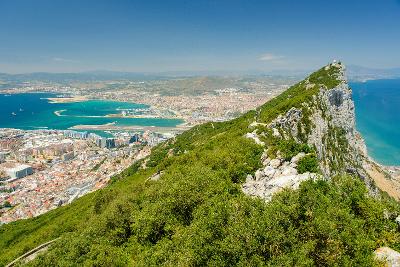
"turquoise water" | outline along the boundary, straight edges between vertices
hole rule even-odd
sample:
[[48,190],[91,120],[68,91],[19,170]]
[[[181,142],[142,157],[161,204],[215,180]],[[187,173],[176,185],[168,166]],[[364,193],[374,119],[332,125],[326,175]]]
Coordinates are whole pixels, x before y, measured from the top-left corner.
[[367,146],[369,155],[378,162],[387,165],[400,165],[400,79],[394,79],[390,80],[374,80],[361,83],[350,83],[353,90],[353,98],[355,102],[357,128],[364,138]]
[[[156,126],[173,127],[181,123],[183,120],[175,119],[145,118],[114,118],[100,117],[109,114],[121,113],[122,109],[138,109],[149,108],[145,105],[122,102],[93,100],[75,103],[50,103],[44,98],[55,97],[53,94],[37,93],[39,94],[27,93],[25,94],[16,94],[8,95],[0,94],[0,128],[16,128],[29,130],[42,128],[55,129],[67,129],[73,126],[81,124],[92,125],[98,125],[115,122],[116,126]],[[66,110],[61,113],[64,116],[58,116],[53,113],[61,110]]]

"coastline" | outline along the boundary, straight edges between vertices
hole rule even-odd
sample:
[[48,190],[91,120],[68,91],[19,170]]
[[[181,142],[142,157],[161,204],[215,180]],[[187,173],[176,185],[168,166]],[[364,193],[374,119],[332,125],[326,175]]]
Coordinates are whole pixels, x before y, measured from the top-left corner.
[[47,99],[49,103],[53,104],[68,103],[72,103],[83,102],[88,101],[93,99],[90,99],[85,96],[74,96],[72,97],[64,97],[56,98],[58,97],[52,98],[45,98]]
[[130,131],[142,131],[165,132],[170,132],[168,133],[177,132],[183,132],[192,128],[192,126],[188,126],[184,124],[177,125],[176,127],[151,126],[141,126],[137,125],[123,126],[118,126],[114,124],[116,123],[106,123],[108,124],[96,125],[76,125],[68,129],[75,130],[85,130],[108,131],[119,131],[123,130]]
[[380,164],[375,161],[369,156],[365,162],[364,162],[363,166],[368,175],[372,178],[378,188],[385,192],[390,196],[396,199],[396,200],[400,200],[400,166],[387,166]]

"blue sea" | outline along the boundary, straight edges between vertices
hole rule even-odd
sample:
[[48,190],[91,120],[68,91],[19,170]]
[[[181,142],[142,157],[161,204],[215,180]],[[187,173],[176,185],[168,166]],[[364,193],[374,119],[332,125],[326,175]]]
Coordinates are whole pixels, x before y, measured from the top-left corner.
[[369,155],[378,162],[385,165],[395,165],[400,166],[400,79],[392,79],[388,80],[373,80],[365,82],[350,83],[353,93],[353,98],[355,102],[356,120],[356,126],[358,130],[364,138],[366,143]]
[[[0,94],[0,128],[15,128],[28,130],[37,129],[67,129],[73,126],[82,124],[89,125],[100,125],[113,122],[117,125],[130,126],[158,126],[173,127],[183,122],[179,119],[144,118],[116,118],[104,117],[105,115],[121,113],[123,109],[135,110],[148,108],[147,105],[123,102],[95,100],[73,103],[51,103],[45,98],[57,97],[53,94],[39,93],[25,93],[21,94],[12,94],[10,95]],[[58,116],[53,112],[60,111],[62,116]]]

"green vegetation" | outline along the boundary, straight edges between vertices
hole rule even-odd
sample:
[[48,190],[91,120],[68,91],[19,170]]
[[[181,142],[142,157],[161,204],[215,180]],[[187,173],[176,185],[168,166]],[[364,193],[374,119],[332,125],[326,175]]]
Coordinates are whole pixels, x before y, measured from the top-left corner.
[[329,127],[328,133],[324,138],[324,142],[330,150],[327,156],[330,160],[328,161],[330,165],[330,169],[336,172],[343,172],[345,164],[349,161],[348,156],[350,149],[348,142],[346,138],[344,129],[336,127]]
[[312,100],[313,96],[317,94],[321,86],[330,89],[335,87],[341,82],[337,80],[338,72],[338,68],[331,66],[327,71],[324,67],[309,76],[309,82],[303,81],[291,87],[287,90],[275,98],[269,101],[262,106],[258,109],[259,112],[258,121],[263,122],[268,122],[274,119],[280,114],[286,113],[289,109],[293,107],[298,108],[302,108],[304,103],[308,103]]
[[[183,172],[189,179],[174,176],[179,179],[173,182],[168,179],[164,184],[156,184],[134,196],[121,198],[106,207],[103,212],[93,218],[90,225],[81,230],[66,235],[52,247],[48,254],[40,257],[30,264],[34,266],[51,266],[55,261],[62,265],[94,265],[111,266],[126,265],[153,266],[163,264],[171,266],[202,265],[220,266],[247,265],[299,266],[308,265],[373,265],[373,250],[378,246],[395,244],[399,242],[397,226],[393,218],[385,219],[383,213],[395,214],[399,211],[396,204],[368,197],[365,186],[357,179],[349,177],[337,177],[330,183],[322,181],[306,181],[297,191],[287,190],[275,196],[271,202],[266,204],[259,200],[245,197],[233,183],[213,177],[212,171],[194,166],[190,172]],[[200,175],[210,179],[200,179]]]
[[309,80],[311,83],[316,84],[320,84],[324,85],[326,89],[330,89],[334,88],[340,84],[340,80],[338,80],[338,75],[339,75],[337,67],[331,66],[327,69],[324,67],[310,75]]
[[281,155],[286,161],[290,161],[290,159],[299,153],[302,152],[307,154],[308,153],[315,152],[306,144],[304,144],[298,143],[293,140],[285,140],[277,139],[274,143],[269,146],[269,153],[274,154],[278,151],[280,151]]
[[[0,226],[0,265],[4,265],[23,253],[44,242],[62,236],[51,247],[48,252],[28,264],[32,266],[52,266],[56,263],[61,266],[124,266],[128,265],[147,266],[198,266],[202,265],[219,266],[263,266],[344,265],[363,266],[374,265],[372,250],[383,245],[400,248],[400,235],[394,219],[400,212],[399,204],[385,196],[380,199],[370,197],[365,186],[358,178],[346,176],[333,177],[331,181],[309,181],[302,183],[298,190],[285,190],[275,195],[270,203],[243,195],[241,185],[248,173],[253,173],[261,167],[260,158],[265,148],[244,137],[249,130],[248,125],[256,119],[268,123],[278,115],[312,97],[318,91],[316,87],[305,89],[303,81],[256,111],[252,111],[235,120],[222,123],[209,123],[195,127],[176,138],[154,148],[150,157],[133,165],[111,181],[108,187],[80,198],[70,205],[56,209],[36,218]],[[305,144],[272,139],[270,133],[263,137],[267,143],[287,159],[301,151],[309,154],[299,162],[298,169],[302,171],[313,171],[318,167],[314,150]],[[328,87],[335,83],[328,78],[335,75],[322,74],[330,76],[320,79],[313,75],[314,80],[326,82]],[[147,180],[150,175],[162,172],[160,181]]]
[[309,154],[299,160],[298,164],[297,169],[300,174],[305,172],[318,173],[319,171],[319,167],[317,158],[315,154]]

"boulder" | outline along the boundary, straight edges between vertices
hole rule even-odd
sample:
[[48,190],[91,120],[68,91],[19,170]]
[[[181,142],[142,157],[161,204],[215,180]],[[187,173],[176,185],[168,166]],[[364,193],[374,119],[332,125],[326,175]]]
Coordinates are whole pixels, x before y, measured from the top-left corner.
[[398,226],[400,226],[400,215],[398,216],[397,216],[395,220]]
[[268,155],[266,151],[264,151],[261,157],[261,161],[264,161],[268,159]]
[[262,164],[265,166],[266,166],[270,163],[271,159],[267,157],[267,158],[263,160]]
[[266,167],[265,167],[264,171],[264,175],[270,178],[272,178],[274,175],[276,171],[277,170],[272,167],[273,166],[268,166]]
[[384,262],[387,264],[384,266],[395,267],[400,267],[400,253],[388,247],[381,247],[377,249],[376,249],[374,253],[375,253],[375,258],[379,261]]
[[293,168],[294,167],[286,166],[288,167],[284,167],[282,170],[282,175],[286,176],[289,175],[296,175],[298,174],[297,169]]
[[275,128],[272,128],[272,135],[275,137],[281,137],[280,133],[278,132],[280,131]]
[[255,173],[255,180],[258,181],[262,179],[263,175],[263,174],[261,170],[257,170]]
[[263,145],[264,147],[265,143],[260,140],[256,132],[257,131],[254,131],[250,133],[246,133],[245,137],[251,139],[253,139],[254,140],[256,144],[261,145]]
[[252,175],[248,174],[246,178],[246,183],[253,181],[254,181],[254,179]]
[[281,170],[289,166],[290,163],[286,161],[285,161],[281,164],[280,168]]
[[281,161],[278,159],[272,159],[269,164],[270,166],[276,169],[281,165]]
[[301,152],[296,155],[297,156],[292,157],[291,162],[292,163],[297,164],[299,160],[305,156],[306,154],[302,152]]

